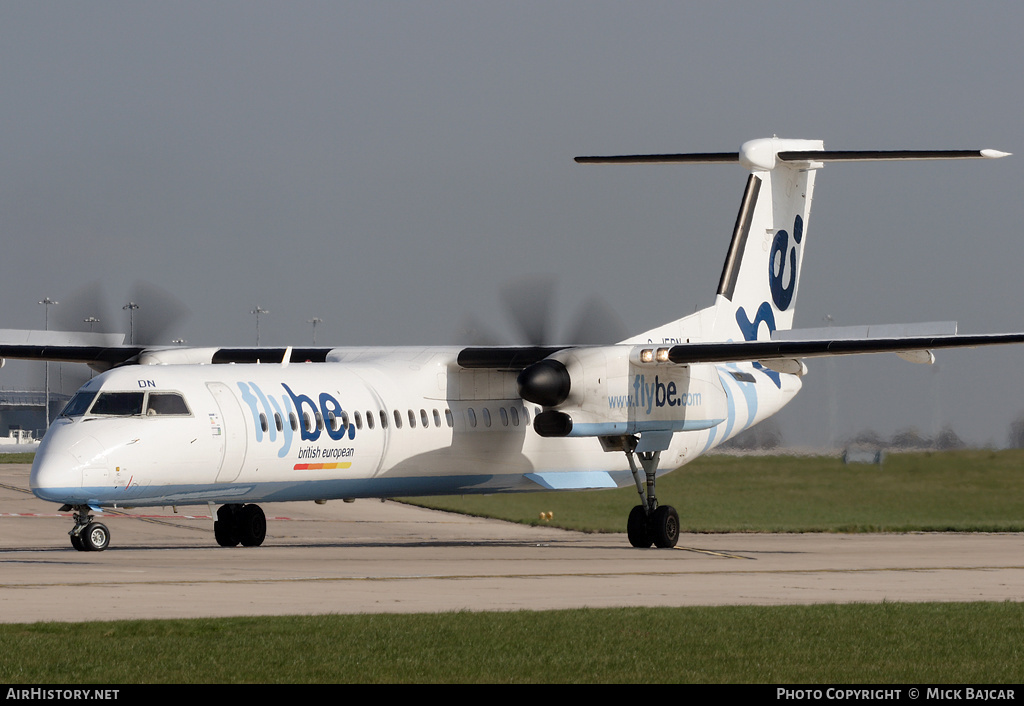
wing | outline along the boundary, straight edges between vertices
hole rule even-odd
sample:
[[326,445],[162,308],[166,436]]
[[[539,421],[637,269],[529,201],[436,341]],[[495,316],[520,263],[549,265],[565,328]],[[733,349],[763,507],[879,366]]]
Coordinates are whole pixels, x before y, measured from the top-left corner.
[[709,343],[690,343],[673,345],[668,349],[667,360],[678,364],[759,361],[772,368],[787,367],[787,363],[809,358],[890,352],[896,353],[913,362],[933,362],[931,351],[940,349],[963,348],[1024,343],[1024,333],[1007,333],[972,335],[957,335],[955,322],[936,323],[779,331],[773,332],[771,340]]
[[120,365],[133,364],[187,364],[281,362],[287,356],[289,362],[323,362],[333,347],[213,347],[207,348],[160,346],[123,345],[124,334],[107,334],[76,332],[0,329],[0,359],[84,363],[97,370],[106,370]]

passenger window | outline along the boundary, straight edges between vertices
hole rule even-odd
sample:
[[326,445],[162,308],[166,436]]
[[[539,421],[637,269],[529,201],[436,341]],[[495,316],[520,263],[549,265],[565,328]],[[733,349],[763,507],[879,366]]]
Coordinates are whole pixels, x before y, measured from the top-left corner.
[[429,427],[427,412],[423,409],[420,409],[420,415],[421,425],[425,428]]
[[504,407],[500,407],[499,410],[501,421],[503,426],[507,427],[509,423],[508,415]]
[[491,417],[488,408],[484,407],[482,411],[482,414],[485,426],[489,428],[491,425]]
[[298,424],[298,420],[295,413],[289,413],[289,418],[290,426],[293,431],[298,431],[299,428]]
[[518,412],[516,407],[514,406],[509,409],[509,411],[513,426],[519,426],[520,421]]
[[441,425],[440,417],[439,413],[437,409],[433,409],[432,411],[434,422],[435,427],[440,427]]
[[349,426],[349,418],[347,412],[342,411],[341,415],[342,427],[343,429],[347,430]]
[[452,413],[450,409],[445,409],[445,417],[448,428],[453,428],[453,417]]
[[259,415],[261,428],[264,433],[268,432],[269,428],[268,418],[267,418],[266,414],[261,412]]
[[95,415],[108,416],[133,416],[142,415],[144,392],[112,392],[108,393],[100,393],[90,412]]
[[283,422],[282,418],[280,414],[275,412],[274,417],[275,421],[275,425],[278,432],[283,432]]
[[524,405],[522,409],[524,424],[528,426],[530,425],[530,414],[527,408]]
[[402,426],[402,418],[400,412],[396,409],[394,412],[395,427],[400,430]]
[[411,409],[407,412],[408,416],[410,428],[416,428],[416,418],[414,413]]
[[362,429],[362,417],[360,411],[354,411],[354,419],[357,431]]
[[383,409],[379,413],[381,425],[381,429],[388,429],[388,418],[386,413]]
[[366,413],[366,418],[368,429],[374,429],[374,417],[372,412],[368,411]]
[[177,393],[168,393],[150,392],[147,401],[147,407],[146,414],[151,416],[156,415],[162,416],[166,415],[189,416],[190,411],[182,396]]
[[475,412],[472,408],[468,408],[467,412],[467,416],[469,420],[470,427],[474,429],[477,425],[477,420]]
[[330,431],[334,432],[338,430],[338,419],[333,412],[328,412],[328,416],[327,419],[328,423],[328,427]]

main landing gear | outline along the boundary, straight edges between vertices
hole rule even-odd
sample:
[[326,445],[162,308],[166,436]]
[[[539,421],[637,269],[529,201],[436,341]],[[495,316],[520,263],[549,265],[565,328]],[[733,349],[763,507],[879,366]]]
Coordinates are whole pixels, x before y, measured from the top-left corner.
[[[660,548],[671,548],[676,546],[680,530],[679,514],[672,506],[658,506],[655,490],[656,474],[660,458],[660,451],[636,453],[636,438],[631,438],[624,448],[640,497],[641,504],[633,508],[629,515],[627,523],[627,534],[632,547],[648,548],[654,545]],[[641,478],[635,459],[639,459],[646,479]]]
[[214,524],[215,536],[218,544],[223,547],[233,547],[239,544],[246,546],[258,546],[262,544],[265,538],[267,529],[265,514],[259,506],[254,504],[228,504],[220,507],[217,511],[217,519]]
[[79,551],[104,551],[110,544],[110,532],[104,524],[98,522],[94,522],[88,506],[74,506],[74,516],[75,525],[69,534],[73,548]]

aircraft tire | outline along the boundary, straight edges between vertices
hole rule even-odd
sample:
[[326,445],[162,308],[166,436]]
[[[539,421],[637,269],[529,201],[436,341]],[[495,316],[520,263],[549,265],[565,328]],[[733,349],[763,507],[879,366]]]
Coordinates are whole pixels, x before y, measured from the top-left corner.
[[108,528],[101,523],[96,522],[92,522],[80,533],[79,538],[84,550],[89,551],[103,551],[109,546],[110,538],[110,534]]
[[677,511],[671,506],[659,506],[651,517],[651,523],[650,532],[653,538],[653,543],[660,548],[674,548],[678,541],[680,530],[680,523]]
[[219,546],[226,547],[233,547],[238,545],[239,541],[231,526],[219,520],[214,523],[215,538]]
[[79,551],[87,551],[82,541],[80,534],[70,534],[71,543],[73,548]]
[[236,515],[235,508],[229,505],[225,505],[218,508],[217,515],[217,519],[214,523],[215,538],[219,546],[226,547],[233,547],[238,545],[240,540],[239,533],[236,521]]
[[254,504],[244,506],[237,514],[239,540],[243,546],[260,546],[265,539],[267,526],[265,514],[259,506]]
[[637,505],[630,512],[627,523],[627,535],[631,545],[637,548],[649,548],[654,541],[651,535],[649,528],[648,517],[642,505]]

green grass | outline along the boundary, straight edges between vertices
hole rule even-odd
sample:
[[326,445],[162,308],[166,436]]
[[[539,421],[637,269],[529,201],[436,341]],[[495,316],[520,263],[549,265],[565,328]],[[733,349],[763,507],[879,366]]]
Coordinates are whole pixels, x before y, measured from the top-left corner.
[[24,453],[0,453],[0,464],[29,464],[33,463],[35,454],[34,452],[26,452]]
[[[306,616],[60,624],[0,625],[0,681],[10,684],[259,683],[640,683],[663,682],[792,684],[863,683],[1015,684],[1024,681],[1024,603],[884,604],[595,609],[537,612]],[[660,501],[677,506],[686,531],[729,531],[1024,530],[1024,451],[889,454],[883,466],[851,465],[826,457],[705,457],[659,480]],[[552,524],[591,531],[622,531],[627,511],[637,502],[634,489],[616,491],[479,496],[415,500],[435,507],[538,524],[540,511],[554,512]]]
[[[977,531],[1024,531],[1024,450],[967,450],[950,452],[888,454],[882,466],[863,464],[844,465],[840,458],[776,456],[705,456],[658,480],[658,502],[677,507],[684,532],[750,532]],[[412,498],[408,502],[455,512],[594,532],[623,532],[629,509],[639,501],[634,487],[607,491],[535,493],[509,495]],[[539,519],[541,511],[554,513],[551,522]]]
[[25,684],[244,683],[393,683],[398,682],[503,683],[685,682],[716,683],[1020,683],[1024,678],[1024,605],[1017,603],[975,603],[967,604],[903,604],[583,610],[536,612],[250,618],[0,626],[4,655],[0,663],[0,682]]

